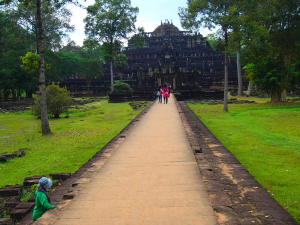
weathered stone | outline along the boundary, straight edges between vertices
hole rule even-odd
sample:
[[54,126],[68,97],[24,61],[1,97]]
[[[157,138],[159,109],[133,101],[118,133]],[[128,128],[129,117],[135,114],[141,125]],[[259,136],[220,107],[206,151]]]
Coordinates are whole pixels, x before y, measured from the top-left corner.
[[79,183],[74,183],[73,182],[72,187],[75,187],[79,185]]
[[13,153],[5,154],[0,155],[0,162],[7,162],[9,159],[17,157],[21,157],[24,156],[26,150],[28,149],[25,148],[23,148]]
[[23,185],[26,186],[31,186],[35,184],[38,184],[40,178],[46,175],[34,175],[36,176],[26,177],[24,180]]
[[12,219],[10,218],[0,218],[0,225],[12,225],[13,223]]
[[5,208],[14,208],[20,203],[17,201],[6,201],[4,205]]
[[18,209],[32,209],[34,207],[34,203],[32,202],[23,202],[19,203],[15,208]]
[[31,209],[30,208],[27,208],[23,209],[13,209],[10,214],[11,214],[11,218],[16,221],[20,220],[21,219],[25,216],[26,216],[26,214],[30,212]]
[[68,193],[68,194],[63,195],[63,199],[65,200],[72,199],[76,196],[72,193]]
[[50,174],[50,175],[53,179],[60,180],[64,180],[68,179],[71,175],[71,173],[52,173],[54,174]]
[[20,194],[20,190],[21,188],[19,187],[12,186],[8,187],[2,188],[0,190],[0,196],[3,197],[18,196]]
[[22,148],[12,154],[14,157],[21,157],[25,155],[25,150],[26,152],[27,148]]
[[202,150],[202,149],[203,148],[194,148],[194,151],[196,154],[204,152]]
[[13,158],[13,154],[9,154],[8,153],[0,155],[7,158],[7,160],[11,158]]

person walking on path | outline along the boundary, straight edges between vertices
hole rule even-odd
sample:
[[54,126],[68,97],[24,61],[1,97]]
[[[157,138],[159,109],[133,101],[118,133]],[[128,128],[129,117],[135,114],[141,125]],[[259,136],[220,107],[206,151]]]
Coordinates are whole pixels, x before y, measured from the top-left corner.
[[53,205],[52,205],[49,197],[47,191],[52,185],[52,180],[46,177],[42,177],[39,181],[38,188],[35,193],[35,204],[33,212],[33,217],[32,215],[33,220],[36,220],[42,216],[47,210],[57,208]]
[[163,92],[161,88],[162,87],[160,87],[157,92],[157,96],[160,104],[161,102],[162,104],[162,100]]
[[164,99],[164,104],[168,104],[168,98],[170,97],[169,90],[166,86],[164,89],[163,95]]

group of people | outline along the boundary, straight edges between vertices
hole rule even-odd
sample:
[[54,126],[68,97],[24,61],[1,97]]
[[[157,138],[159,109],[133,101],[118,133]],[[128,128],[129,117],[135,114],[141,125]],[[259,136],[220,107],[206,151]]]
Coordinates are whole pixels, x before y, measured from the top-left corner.
[[158,89],[156,94],[158,98],[158,102],[161,103],[162,103],[163,100],[164,104],[168,104],[168,99],[170,96],[171,90],[171,86],[165,85],[162,87],[161,87]]

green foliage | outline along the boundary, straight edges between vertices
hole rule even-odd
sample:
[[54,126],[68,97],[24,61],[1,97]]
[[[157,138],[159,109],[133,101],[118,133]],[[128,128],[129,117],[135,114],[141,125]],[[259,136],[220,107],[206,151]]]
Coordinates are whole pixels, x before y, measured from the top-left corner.
[[[254,64],[256,72],[252,72],[253,76],[249,76],[257,86],[263,91],[275,93],[278,100],[280,93],[293,87],[299,71],[300,47],[300,20],[299,1],[295,0],[267,0],[255,1],[241,0],[237,1],[217,0],[192,0],[187,2],[187,6],[180,9],[181,22],[184,27],[190,29],[197,29],[201,27],[216,28],[220,28],[217,33],[222,34],[226,43],[225,33],[228,32],[228,46],[225,42],[226,51],[231,53],[239,51],[241,52],[243,64]],[[215,38],[209,38],[214,47],[216,44]]]
[[220,50],[224,51],[224,41],[215,33],[211,33],[213,34],[208,34],[206,37],[206,39],[209,43],[211,47],[215,50]]
[[[120,51],[122,43],[119,41],[123,39],[127,39],[127,35],[135,30],[136,16],[138,12],[138,8],[131,6],[131,0],[96,0],[95,3],[87,8],[87,16],[84,20],[86,24],[85,25],[85,31],[89,39],[96,40],[103,43],[103,49],[105,53],[105,58],[106,62],[110,64],[110,72],[111,80],[112,82],[114,77],[113,66],[113,61],[115,57]],[[113,91],[113,84],[111,81],[111,91]]]
[[117,40],[123,38],[127,38],[128,33],[132,32],[135,28],[134,24],[136,20],[136,15],[138,11],[138,8],[132,7],[130,0],[96,0],[95,3],[87,8],[88,15],[85,19],[86,24],[85,27],[87,35],[93,39],[96,39],[105,43],[113,44]]
[[[70,107],[72,100],[68,92],[65,88],[61,88],[58,86],[53,84],[48,86],[47,86],[46,90],[47,100],[47,105],[48,113],[51,115],[55,118],[59,118],[60,114],[67,112],[69,107]],[[32,108],[33,114],[38,117],[40,116],[40,100],[39,96],[36,95],[34,98],[35,102],[34,106]]]
[[130,86],[130,85],[124,82],[120,81],[115,81],[114,86],[114,92],[113,90],[112,95],[123,95],[127,96],[132,94],[133,90]]
[[35,90],[37,82],[37,77],[32,75],[21,69],[20,65],[21,61],[20,56],[25,55],[25,53],[31,50],[33,44],[32,41],[33,35],[28,33],[25,29],[20,26],[14,16],[14,14],[9,11],[5,12],[0,10],[0,53],[0,98],[15,97],[20,95],[20,93],[25,91],[29,95]]
[[22,190],[21,197],[21,201],[26,202],[35,196],[34,195],[34,194],[36,190],[38,185],[36,184],[34,184],[34,185],[26,187],[23,187]]
[[25,55],[20,57],[22,62],[21,67],[24,70],[31,74],[37,73],[39,66],[40,56],[38,54],[30,52],[27,52]]
[[[288,68],[283,65],[281,60],[277,58],[277,59],[265,57],[259,62],[254,63],[250,64],[247,64],[244,68],[248,75],[248,76],[254,83],[259,88],[272,96],[280,98],[281,92],[286,89],[290,86],[295,77],[299,76],[299,72],[300,73],[294,65],[290,65]],[[287,77],[286,74],[291,74],[292,76]]]
[[132,48],[144,48],[145,46],[145,40],[147,37],[146,35],[143,27],[139,27],[138,29],[138,33],[134,34],[130,39],[128,45],[129,46]]
[[[57,49],[61,48],[63,37],[65,37],[67,32],[70,32],[74,30],[74,27],[70,23],[71,12],[63,5],[68,1],[45,1],[42,5],[42,18],[44,26],[44,34],[45,42],[44,42],[46,49]],[[37,30],[36,15],[36,3],[33,1],[25,1],[21,0],[19,1],[13,1],[14,6],[13,9],[14,14],[17,15],[18,22],[24,26],[28,31],[33,33]]]
[[300,142],[299,130],[300,122],[300,103],[279,105],[269,105],[265,104],[247,104],[231,105],[231,112],[227,113],[223,113],[220,105],[189,104],[189,106],[201,119],[205,124],[216,136],[238,159],[257,180],[272,194],[272,196],[300,222],[300,181],[299,177],[300,171],[300,148],[299,150]]
[[124,54],[119,54],[115,55],[114,59],[114,63],[117,68],[123,68],[127,66],[128,66],[127,60],[128,60],[127,56]]
[[100,101],[92,103],[73,107],[69,111],[69,118],[62,118],[58,120],[50,120],[50,123],[53,135],[43,136],[37,131],[40,130],[39,121],[34,118],[30,111],[26,111],[14,113],[5,113],[0,114],[0,122],[1,126],[0,133],[0,146],[1,144],[0,154],[4,152],[13,152],[26,146],[29,150],[25,157],[15,158],[4,164],[0,164],[0,187],[10,184],[22,184],[24,177],[40,174],[47,174],[59,172],[75,172],[124,128],[141,110],[133,110],[128,103],[118,103],[110,104],[106,101]]

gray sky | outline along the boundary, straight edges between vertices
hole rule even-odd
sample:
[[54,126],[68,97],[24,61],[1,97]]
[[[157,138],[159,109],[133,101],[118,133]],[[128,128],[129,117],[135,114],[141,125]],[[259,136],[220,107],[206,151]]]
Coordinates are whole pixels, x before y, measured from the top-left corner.
[[[144,27],[146,32],[152,32],[156,27],[160,25],[161,21],[165,21],[167,19],[170,21],[181,30],[180,20],[178,14],[178,8],[186,6],[186,0],[131,0],[132,6],[136,6],[140,9],[137,18],[136,27]],[[78,7],[73,6],[69,6],[69,8],[72,12],[73,15],[71,19],[71,23],[75,26],[75,31],[69,34],[71,40],[74,40],[78,45],[82,45],[83,40],[85,39],[83,19],[86,17],[86,10]],[[205,36],[212,31],[204,29],[200,30],[201,34]],[[85,6],[93,4],[94,0],[87,0],[84,4]]]

